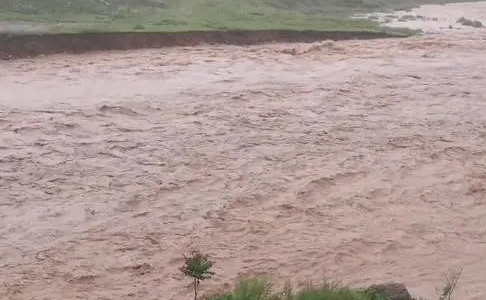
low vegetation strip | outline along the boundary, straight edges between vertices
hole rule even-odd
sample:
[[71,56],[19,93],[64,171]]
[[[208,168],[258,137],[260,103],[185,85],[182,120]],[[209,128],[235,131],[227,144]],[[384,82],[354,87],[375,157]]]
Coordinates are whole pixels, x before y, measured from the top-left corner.
[[179,32],[111,32],[56,34],[21,34],[17,35],[7,34],[0,34],[0,59],[9,59],[33,57],[40,55],[49,55],[63,53],[83,53],[91,51],[118,50],[123,50],[149,48],[157,48],[177,46],[193,46],[203,44],[251,45],[276,42],[312,42],[326,40],[374,39],[379,38],[404,37],[408,35],[395,33],[360,31],[307,31],[285,30],[258,30],[254,31],[237,30],[233,31],[201,31]]
[[309,284],[302,289],[294,291],[290,283],[280,290],[275,290],[270,282],[263,279],[252,278],[240,281],[232,292],[223,293],[218,295],[206,297],[207,300],[414,300],[409,293],[407,289],[403,284],[395,283],[371,286],[366,288],[356,289],[345,287],[337,283],[324,282],[318,285]]
[[[207,296],[203,298],[206,300],[414,300],[405,285],[400,283],[391,283],[374,285],[364,288],[350,288],[341,284],[340,282],[336,282],[325,280],[319,285],[309,283],[302,289],[294,291],[291,283],[287,283],[283,289],[279,290],[275,290],[271,282],[265,279],[257,278],[244,279],[239,281],[233,291],[220,292],[212,296]],[[217,274],[212,271],[214,262],[210,259],[208,255],[196,250],[188,256],[184,256],[184,264],[179,270],[186,276],[192,279],[193,283],[193,300],[198,300],[198,293],[201,282],[210,279]],[[439,291],[438,300],[452,300],[460,276],[462,271],[451,272],[444,277],[444,287]]]
[[304,30],[376,30],[381,27],[376,21],[351,19],[352,14],[360,13],[406,9],[424,4],[455,2],[452,0],[416,0],[412,1],[390,0],[227,0],[83,0],[2,0],[0,4],[0,31],[3,27],[9,30],[28,30],[29,24],[36,30],[55,32],[110,31],[176,31],[199,30],[268,30],[281,29]]

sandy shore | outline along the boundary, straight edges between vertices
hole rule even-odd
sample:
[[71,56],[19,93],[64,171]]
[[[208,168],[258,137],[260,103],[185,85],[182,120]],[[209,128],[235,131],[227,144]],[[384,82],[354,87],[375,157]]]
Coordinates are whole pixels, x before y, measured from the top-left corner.
[[[277,45],[253,47],[220,46],[67,56],[0,62],[0,190],[2,197],[0,204],[0,299],[46,299],[181,300],[190,297],[190,283],[178,273],[183,251],[196,246],[209,253],[216,262],[217,278],[202,285],[206,291],[231,285],[237,277],[270,272],[279,283],[291,277],[297,280],[317,280],[323,275],[334,276],[356,286],[387,281],[404,281],[415,295],[434,298],[442,273],[457,267],[464,267],[457,299],[477,300],[486,298],[484,271],[486,267],[486,101],[485,29],[402,40],[355,41],[309,45]],[[447,6],[438,6],[436,16],[447,11]],[[462,11],[476,11],[466,4]]]

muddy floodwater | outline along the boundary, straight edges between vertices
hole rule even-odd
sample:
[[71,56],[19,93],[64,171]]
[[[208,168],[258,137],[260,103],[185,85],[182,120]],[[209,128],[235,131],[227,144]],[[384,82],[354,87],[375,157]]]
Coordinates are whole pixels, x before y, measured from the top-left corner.
[[270,274],[278,284],[290,278],[298,283],[332,276],[354,286],[391,281],[404,282],[415,296],[434,297],[444,272],[463,267],[457,299],[477,300],[486,298],[486,58],[486,29],[401,39],[268,45],[247,47],[215,46],[51,56],[37,59],[0,62],[0,299],[182,300],[191,298],[190,282],[178,273],[183,252],[196,246],[212,256],[217,277],[200,285],[205,292],[232,285],[238,276]]

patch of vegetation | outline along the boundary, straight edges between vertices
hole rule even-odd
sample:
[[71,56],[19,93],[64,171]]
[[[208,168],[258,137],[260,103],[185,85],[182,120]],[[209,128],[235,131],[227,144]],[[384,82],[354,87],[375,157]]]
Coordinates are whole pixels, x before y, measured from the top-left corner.
[[462,269],[457,271],[453,271],[445,275],[443,279],[444,281],[444,286],[439,292],[439,300],[452,300],[455,292],[457,288],[458,282],[462,272]]
[[188,257],[184,256],[184,265],[179,270],[186,276],[192,278],[193,282],[194,300],[197,300],[198,296],[198,292],[199,286],[201,281],[206,280],[211,278],[216,274],[211,270],[213,263],[209,258],[208,255],[206,255],[197,250],[191,252],[191,256]]
[[325,282],[319,285],[309,285],[305,288],[298,291],[293,291],[289,283],[281,290],[274,290],[271,283],[263,279],[247,279],[239,282],[233,292],[231,292],[207,298],[209,300],[387,300],[384,296],[370,289],[351,289],[337,285]]
[[136,24],[135,26],[134,24],[133,30],[137,31],[144,30],[145,28],[145,26],[141,24]]
[[361,20],[349,18],[350,14],[368,12],[407,8],[426,3],[452,2],[454,0],[417,0],[413,1],[391,0],[234,0],[71,0],[1,0],[0,5],[0,21],[41,23],[51,26],[53,31],[71,32],[86,31],[129,31],[136,27],[146,31],[171,31],[229,29],[245,29],[249,30],[262,29],[325,30],[359,30],[380,31],[384,30],[374,20]]
[[[388,300],[393,299],[410,300],[414,300],[404,285],[399,283],[395,283],[378,285],[374,285],[364,288],[351,288],[344,285],[340,282],[325,280],[320,284],[316,285],[311,283],[307,284],[304,288],[295,291],[289,282],[281,289],[275,289],[273,284],[269,280],[260,278],[247,278],[239,281],[233,291],[224,292],[209,296],[204,297],[204,300]],[[200,281],[212,278],[216,274],[211,271],[213,263],[208,256],[197,250],[191,252],[191,256],[188,257],[184,256],[184,265],[179,269],[183,274],[193,279],[194,300],[198,300],[198,288]],[[444,285],[442,289],[438,290],[438,300],[453,300],[453,296],[457,288],[462,269],[457,271],[451,271],[443,276]]]

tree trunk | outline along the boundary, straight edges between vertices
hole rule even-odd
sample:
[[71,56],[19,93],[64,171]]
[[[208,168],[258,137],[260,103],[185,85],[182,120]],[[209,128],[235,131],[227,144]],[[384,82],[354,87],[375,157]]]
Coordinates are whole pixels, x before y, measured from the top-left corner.
[[197,300],[197,279],[195,279],[194,282],[194,300]]

